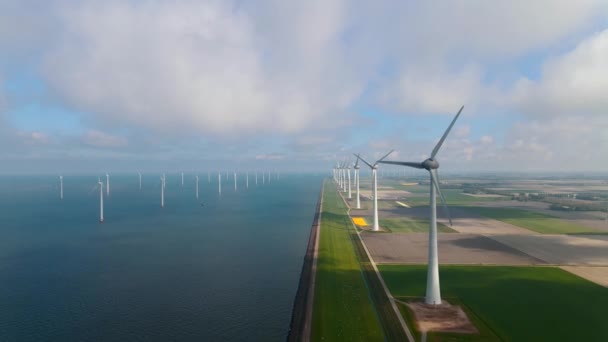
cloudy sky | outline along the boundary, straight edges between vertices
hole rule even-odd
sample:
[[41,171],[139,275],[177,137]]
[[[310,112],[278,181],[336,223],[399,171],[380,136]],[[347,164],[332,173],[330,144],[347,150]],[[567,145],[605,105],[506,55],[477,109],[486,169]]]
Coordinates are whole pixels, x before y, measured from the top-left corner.
[[426,157],[461,104],[466,108],[439,156],[443,169],[459,170],[608,171],[608,0],[412,1],[317,0],[104,1],[0,0],[0,173],[117,170],[159,170],[236,168],[327,169],[338,159],[359,152],[372,158],[395,148],[394,160],[419,160]]

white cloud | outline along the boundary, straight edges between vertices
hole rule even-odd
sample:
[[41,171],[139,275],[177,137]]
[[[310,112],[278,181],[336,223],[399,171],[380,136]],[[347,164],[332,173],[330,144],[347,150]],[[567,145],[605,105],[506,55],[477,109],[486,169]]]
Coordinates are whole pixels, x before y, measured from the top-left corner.
[[517,86],[514,94],[517,105],[528,114],[551,116],[563,114],[572,115],[589,114],[608,115],[608,97],[606,93],[608,86],[608,28],[584,40],[573,50],[563,55],[551,59],[544,64],[541,80],[537,81],[522,79]]
[[[137,4],[112,1],[88,3],[67,11],[63,18],[67,28],[56,48],[46,59],[45,70],[52,87],[72,105],[83,111],[97,114],[99,120],[112,125],[131,125],[150,128],[163,132],[201,132],[227,136],[301,132],[313,125],[318,127],[332,122],[321,119],[342,114],[360,93],[360,81],[349,81],[351,73],[339,49],[340,16],[343,11],[338,2],[310,2],[296,6],[271,4],[284,11],[267,12],[268,22],[263,22],[246,12],[247,8],[224,1],[167,3],[146,1]],[[315,25],[310,23],[310,16],[315,17]]]

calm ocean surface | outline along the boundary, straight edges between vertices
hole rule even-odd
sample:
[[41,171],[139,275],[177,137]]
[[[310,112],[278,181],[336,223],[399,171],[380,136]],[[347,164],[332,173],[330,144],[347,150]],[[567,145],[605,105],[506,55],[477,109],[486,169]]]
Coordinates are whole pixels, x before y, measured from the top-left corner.
[[210,185],[204,172],[200,177],[200,205],[194,197],[194,175],[186,175],[183,189],[179,174],[167,174],[165,208],[160,209],[160,183],[158,174],[143,174],[143,189],[138,191],[138,175],[112,175],[110,197],[104,197],[105,223],[99,224],[99,190],[95,189],[98,175],[64,177],[64,201],[59,200],[59,182],[57,176],[0,177],[0,341],[283,341],[286,336],[308,237],[322,180],[320,176],[284,175],[268,184],[255,186],[252,174],[246,191],[244,176],[240,177],[236,193],[231,174],[228,181],[223,173],[222,196],[217,194],[217,174],[212,174]]

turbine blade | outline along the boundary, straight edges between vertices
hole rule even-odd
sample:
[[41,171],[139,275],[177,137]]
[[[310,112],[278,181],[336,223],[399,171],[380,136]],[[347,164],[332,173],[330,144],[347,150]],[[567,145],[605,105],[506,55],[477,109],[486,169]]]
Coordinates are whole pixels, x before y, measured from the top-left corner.
[[378,159],[374,165],[374,166],[376,165],[387,157],[393,152],[394,152],[394,150],[390,150],[387,154],[385,154],[382,158]]
[[356,157],[367,165],[371,168],[373,168],[373,165],[372,165],[365,160],[357,154],[356,156],[355,154]]
[[[356,168],[358,166],[359,158],[356,158],[356,161],[354,167]],[[355,156],[357,156],[356,154]]]
[[398,165],[405,166],[422,169],[424,167],[418,162],[409,162],[391,161],[381,161],[378,163],[387,164]]
[[438,152],[447,136],[464,108],[464,104],[460,109],[447,129],[444,133],[442,137],[437,144],[433,150],[430,158],[434,158],[435,156]]
[[450,224],[451,227],[452,225],[452,221],[451,217],[445,198],[440,189],[437,171],[436,169],[431,169],[430,171],[432,180],[438,194],[440,195],[441,201],[447,216]]

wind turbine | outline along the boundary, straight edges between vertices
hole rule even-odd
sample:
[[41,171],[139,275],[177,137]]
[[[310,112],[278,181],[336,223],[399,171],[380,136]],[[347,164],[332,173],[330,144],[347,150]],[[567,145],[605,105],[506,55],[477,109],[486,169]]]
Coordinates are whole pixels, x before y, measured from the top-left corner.
[[234,189],[236,193],[237,190],[237,174],[235,170],[234,172]]
[[377,192],[377,172],[378,164],[389,155],[394,151],[391,150],[381,158],[374,163],[373,165],[364,160],[360,155],[354,155],[359,159],[371,168],[372,174],[373,201],[373,224],[372,231],[379,231],[378,213]]
[[255,174],[255,183],[257,187],[258,184],[258,174],[256,169]]
[[164,208],[164,199],[165,181],[165,175],[163,174],[160,179],[161,179],[161,208]]
[[106,195],[109,196],[110,192],[110,187],[109,174],[110,173],[106,172]]
[[450,224],[452,223],[445,198],[441,192],[439,185],[438,171],[439,163],[435,158],[447,136],[461,113],[464,107],[462,106],[441,138],[432,151],[430,157],[422,162],[381,161],[382,163],[406,166],[421,169],[426,169],[430,175],[430,218],[429,241],[427,279],[426,296],[425,300],[426,304],[436,305],[441,304],[438,262],[437,240],[436,207],[436,192],[440,197],[447,214]]
[[221,194],[221,171],[218,171],[218,192],[220,196]]
[[61,175],[59,176],[60,184],[60,199],[63,200],[63,176]]
[[185,173],[181,172],[181,185],[183,188],[184,184],[184,174]]
[[197,174],[195,177],[196,187],[195,192],[197,201],[199,198],[199,177]]
[[348,199],[350,199],[352,198],[351,187],[351,180],[350,163],[350,159],[349,162],[346,167],[347,167],[347,171],[348,187]]
[[358,157],[354,166],[354,174],[356,186],[356,209],[360,209],[360,194],[359,189],[360,191],[359,177],[360,175],[358,163],[359,160]]
[[98,182],[100,193],[100,223],[102,223],[104,222],[104,218],[103,199],[103,182],[99,179],[98,178]]
[[139,177],[139,190],[141,190],[142,186],[142,175],[139,171],[138,173]]
[[248,170],[246,173],[246,188],[248,189],[249,180],[248,175]]

